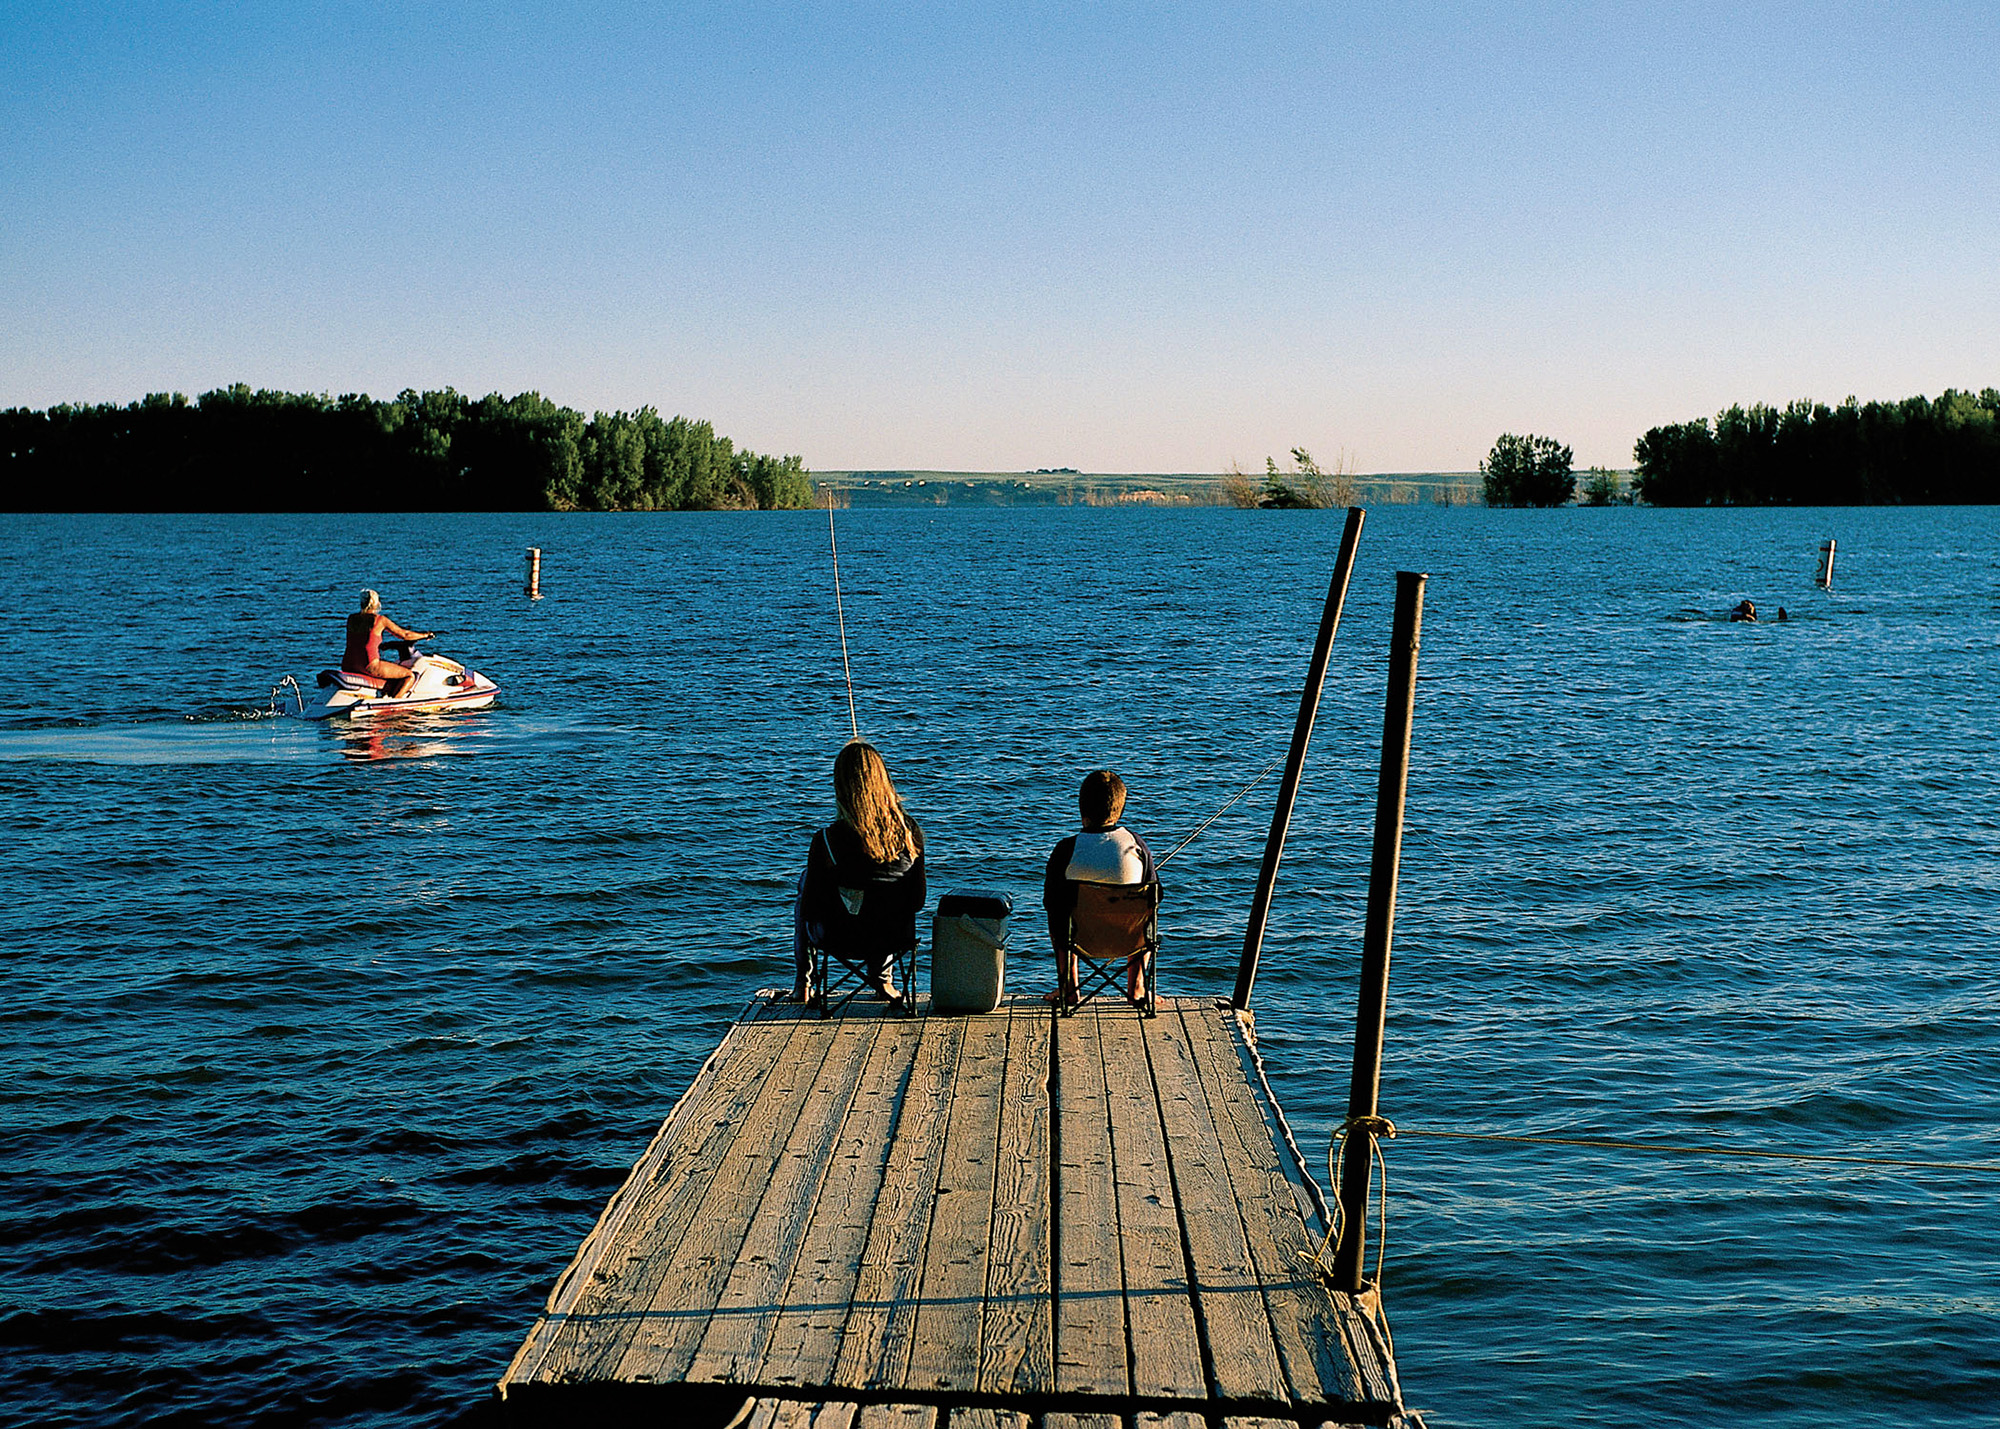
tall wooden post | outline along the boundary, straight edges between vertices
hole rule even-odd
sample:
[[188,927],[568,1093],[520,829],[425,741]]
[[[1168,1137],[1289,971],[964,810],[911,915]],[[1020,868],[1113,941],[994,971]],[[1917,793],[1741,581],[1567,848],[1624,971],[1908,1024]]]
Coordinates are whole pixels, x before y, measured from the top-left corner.
[[1266,843],[1258,883],[1251,908],[1232,1004],[1237,1010],[1249,1007],[1276,878],[1330,656],[1331,645],[1337,631],[1365,513],[1362,507],[1349,507],[1336,564],[1330,581],[1285,770]]
[[1369,1199],[1390,962],[1414,704],[1416,672],[1426,574],[1398,572],[1369,888],[1346,1139],[1340,1170],[1339,1199],[1342,1211],[1342,1234],[1334,1255],[1334,1288],[1358,1294],[1362,1289]]

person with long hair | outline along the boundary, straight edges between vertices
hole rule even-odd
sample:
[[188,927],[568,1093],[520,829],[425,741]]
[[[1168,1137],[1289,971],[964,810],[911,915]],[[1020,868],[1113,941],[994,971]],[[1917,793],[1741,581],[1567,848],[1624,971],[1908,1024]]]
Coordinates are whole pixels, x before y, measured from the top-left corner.
[[813,837],[795,905],[793,998],[803,1001],[812,994],[809,949],[817,945],[843,961],[860,967],[876,991],[894,1000],[904,995],[892,982],[892,954],[916,945],[916,917],[926,898],[923,831],[905,811],[880,752],[871,745],[858,740],[845,745],[834,762],[834,786],[838,817]]
[[405,643],[431,639],[434,632],[416,632],[404,628],[382,613],[382,601],[373,589],[362,591],[358,610],[346,618],[346,643],[341,669],[385,681],[384,694],[393,699],[405,692],[417,678],[411,667],[381,658],[380,648],[385,634]]

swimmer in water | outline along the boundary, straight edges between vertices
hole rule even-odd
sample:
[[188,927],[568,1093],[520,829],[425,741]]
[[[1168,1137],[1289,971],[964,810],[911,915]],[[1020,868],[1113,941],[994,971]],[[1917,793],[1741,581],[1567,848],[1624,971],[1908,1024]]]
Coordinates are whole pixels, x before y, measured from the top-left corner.
[[1756,622],[1758,618],[1754,602],[1746,598],[1732,610],[1729,618],[1733,621],[1739,621]]

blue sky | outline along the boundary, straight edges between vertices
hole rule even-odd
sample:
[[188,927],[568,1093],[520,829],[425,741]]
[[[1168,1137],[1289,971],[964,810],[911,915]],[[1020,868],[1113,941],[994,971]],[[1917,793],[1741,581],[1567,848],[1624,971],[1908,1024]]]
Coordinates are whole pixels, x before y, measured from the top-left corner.
[[1587,464],[1627,465],[1638,433],[1738,401],[1899,397],[2000,383],[2000,5],[1977,3],[1038,5],[8,4],[0,16],[0,406],[111,400],[228,384],[387,395],[405,386],[541,392],[584,410],[659,406],[817,468],[1211,470],[1304,446],[1371,471],[1470,469],[1502,430],[1558,436]]

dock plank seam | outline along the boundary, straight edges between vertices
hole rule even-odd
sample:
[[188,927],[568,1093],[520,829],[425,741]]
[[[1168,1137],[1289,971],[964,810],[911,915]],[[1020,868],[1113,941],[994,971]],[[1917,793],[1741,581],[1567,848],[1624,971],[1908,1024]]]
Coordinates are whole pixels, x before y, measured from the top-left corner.
[[[711,1231],[739,1248],[766,1184],[745,1216],[742,1233],[728,1230],[743,1204],[740,1185],[712,1174],[721,1167],[711,1166],[701,1194],[693,1209],[667,1229],[671,1252],[657,1257],[662,1271],[618,1358],[608,1369],[611,1378],[658,1381],[648,1357],[661,1350],[666,1328],[688,1317],[690,1303],[698,1314],[712,1310],[715,1301],[702,1288],[715,1277],[706,1273],[699,1235]],[[784,1136],[814,1090],[831,1050],[830,1039],[813,1033],[813,1024],[801,1018],[765,1086],[743,1119],[743,1128],[730,1148],[751,1147],[745,1154],[752,1162],[767,1158],[774,1162],[783,1152]]]
[[[921,1037],[920,1025],[900,1021],[884,1025],[871,1056],[896,1059],[893,1081],[877,1105],[864,1114],[851,1110],[840,1134],[859,1144],[863,1131],[879,1126],[881,1134],[864,1139],[874,1154],[857,1154],[822,1189],[804,1245],[808,1248],[796,1262],[783,1292],[782,1308],[767,1341],[755,1379],[764,1384],[800,1383],[805,1372],[817,1372],[829,1378],[838,1352],[841,1330],[852,1307],[862,1258],[887,1169],[894,1131],[909,1093],[917,1062],[914,1051],[902,1056],[902,1045]],[[824,1252],[824,1260],[808,1261],[813,1246]],[[823,1224],[828,1215],[842,1217],[838,1225]],[[837,1203],[831,1198],[837,1189],[844,1192]]]
[[[839,1079],[828,1097],[829,1114],[816,1126],[807,1114],[820,1090],[819,1082],[810,1093],[744,1235],[743,1246],[716,1301],[715,1312],[683,1369],[673,1364],[662,1367],[702,1382],[736,1382],[750,1377],[761,1363],[764,1346],[774,1325],[784,1287],[790,1282],[847,1122],[881,1033],[883,1019],[863,1021],[843,1066],[834,1055],[848,1039],[844,1028],[826,1062]],[[743,1318],[723,1316],[740,1301]],[[802,1152],[795,1149],[801,1136],[807,1141]],[[754,1243],[760,1253],[747,1255]]]

